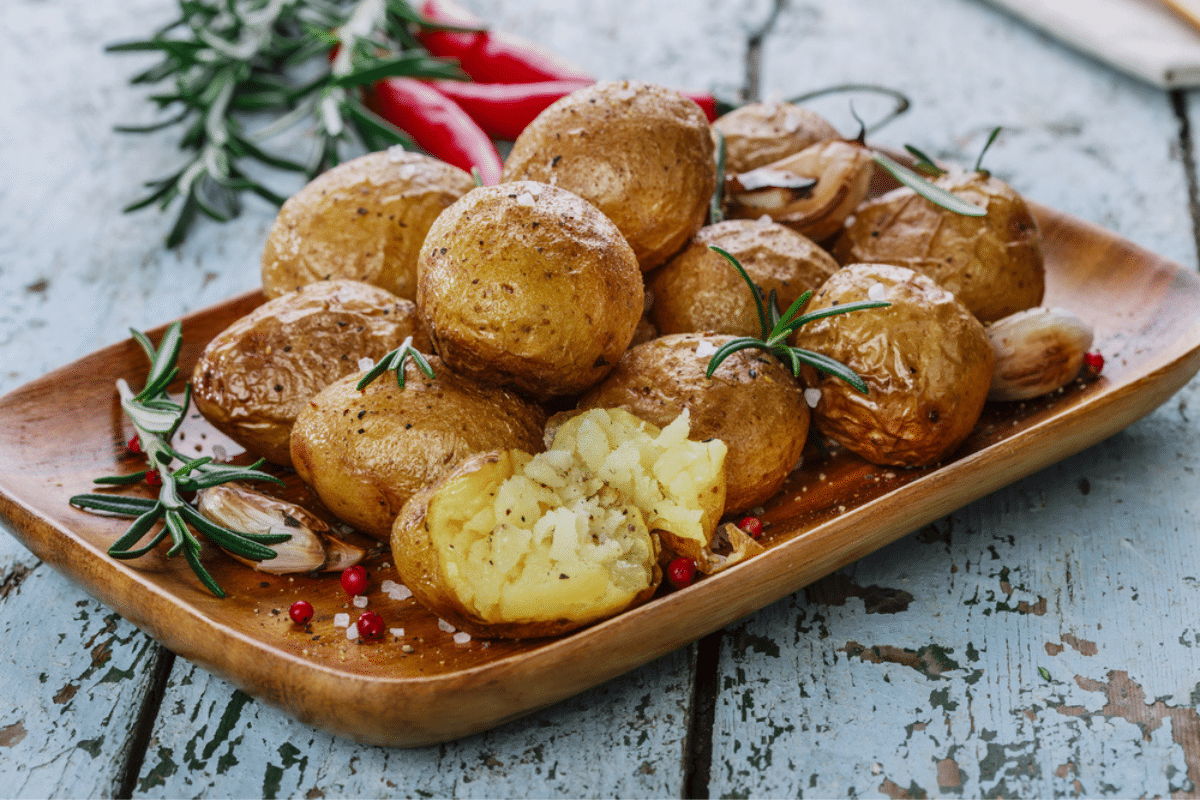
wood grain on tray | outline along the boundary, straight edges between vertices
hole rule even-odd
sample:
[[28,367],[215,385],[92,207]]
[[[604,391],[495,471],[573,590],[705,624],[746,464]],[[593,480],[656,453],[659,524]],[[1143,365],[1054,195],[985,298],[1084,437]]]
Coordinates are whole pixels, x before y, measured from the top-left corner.
[[[1200,369],[1200,277],[1099,228],[1051,210],[1038,207],[1049,267],[1046,304],[1072,308],[1095,324],[1097,345],[1109,359],[1102,379],[1034,402],[989,405],[971,438],[950,462],[934,469],[902,470],[876,467],[845,451],[814,441],[799,469],[765,510],[767,553],[593,627],[559,639],[457,642],[412,600],[390,600],[377,586],[389,576],[386,553],[372,559],[371,607],[405,635],[368,643],[352,641],[333,622],[334,614],[354,612],[335,578],[263,575],[216,554],[205,563],[231,596],[223,601],[207,593],[181,559],[166,559],[159,550],[133,562],[113,561],[104,550],[129,522],[79,511],[66,502],[98,476],[137,468],[123,445],[130,435],[112,385],[118,376],[136,384],[145,376],[145,355],[131,340],[100,351],[0,399],[0,513],[33,552],[173,650],[307,723],[366,742],[407,747],[444,740],[485,729],[596,685],[732,622],[952,510],[1113,434],[1162,403]],[[256,292],[184,318],[183,374],[210,338],[263,300]],[[208,454],[218,442],[232,453],[236,447],[196,416],[182,432],[181,447]],[[308,631],[291,624],[286,607],[301,596],[317,608]],[[285,495],[322,510],[290,472]],[[65,412],[79,407],[97,410],[81,416]]]

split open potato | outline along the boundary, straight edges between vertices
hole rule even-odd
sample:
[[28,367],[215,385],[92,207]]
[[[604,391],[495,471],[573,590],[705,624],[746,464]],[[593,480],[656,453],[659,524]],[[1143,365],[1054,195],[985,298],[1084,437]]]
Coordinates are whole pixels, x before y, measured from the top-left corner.
[[723,443],[689,441],[686,414],[662,430],[625,412],[600,410],[573,417],[560,427],[551,448],[537,456],[517,450],[480,454],[466,461],[439,482],[415,494],[396,519],[391,540],[394,563],[404,583],[425,607],[474,636],[517,638],[557,635],[614,615],[650,598],[662,577],[658,565],[659,537],[668,538],[676,548],[707,549],[721,513],[724,495]]

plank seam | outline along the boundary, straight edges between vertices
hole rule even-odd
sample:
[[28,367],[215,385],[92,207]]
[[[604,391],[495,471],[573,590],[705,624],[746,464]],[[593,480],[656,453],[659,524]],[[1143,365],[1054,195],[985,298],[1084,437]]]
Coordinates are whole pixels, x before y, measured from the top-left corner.
[[117,776],[117,787],[113,797],[118,800],[132,798],[149,746],[152,734],[166,691],[167,683],[175,662],[175,654],[161,645],[155,643],[156,652],[150,680],[125,750],[124,759]]
[[1189,214],[1191,219],[1193,237],[1196,248],[1197,261],[1200,262],[1200,188],[1197,183],[1195,148],[1191,133],[1185,92],[1181,90],[1172,90],[1170,94],[1172,106],[1178,121],[1179,140],[1187,188]]
[[718,630],[700,639],[697,644],[695,674],[690,708],[688,729],[684,751],[684,797],[705,800],[709,797],[716,702],[719,690],[719,662],[724,630]]

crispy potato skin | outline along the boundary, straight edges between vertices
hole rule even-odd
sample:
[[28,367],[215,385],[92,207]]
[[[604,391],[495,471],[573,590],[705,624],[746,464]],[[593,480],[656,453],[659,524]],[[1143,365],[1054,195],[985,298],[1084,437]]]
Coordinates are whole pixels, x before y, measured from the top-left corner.
[[807,310],[816,311],[840,303],[867,299],[871,286],[881,283],[891,307],[864,310],[818,320],[800,328],[794,338],[795,345],[835,358],[860,375],[870,390],[865,396],[844,382],[805,366],[802,377],[807,385],[820,389],[821,397],[813,412],[814,425],[825,435],[876,464],[915,466],[937,464],[951,454],[971,432],[984,405],[992,377],[994,354],[982,324],[954,296],[927,277],[906,268],[880,264],[858,264],[845,266],[816,293]]
[[723,115],[712,124],[724,136],[726,148],[726,169],[731,173],[745,172],[768,164],[791,155],[819,142],[839,136],[838,131],[819,115],[809,109],[783,102],[757,102],[746,104]]
[[629,242],[643,270],[655,268],[680,249],[702,225],[717,181],[711,127],[697,104],[669,89],[636,81],[599,82],[568,95],[547,108],[518,137],[504,167],[503,181],[534,180],[568,189],[592,203],[611,219]]
[[838,268],[836,261],[810,239],[778,223],[756,220],[727,220],[701,229],[685,249],[649,277],[649,286],[654,298],[651,317],[660,333],[709,332],[742,336],[760,336],[761,329],[754,301],[748,286],[729,262],[710,247],[717,246],[734,256],[767,298],[772,290],[776,291],[780,310],[785,310],[806,290],[817,290]]
[[406,300],[415,298],[417,259],[423,239],[437,215],[475,185],[467,172],[425,155],[398,151],[370,153],[342,164],[320,175],[284,203],[268,235],[262,258],[262,281],[267,297],[275,297],[309,283],[330,278],[348,278],[377,285]]
[[295,418],[307,400],[338,378],[359,370],[358,363],[363,356],[377,360],[412,336],[416,349],[430,353],[430,343],[412,303],[377,287],[355,281],[337,280],[317,282],[269,301],[218,334],[204,350],[192,373],[195,405],[214,426],[251,451],[276,464],[291,466],[290,435]]
[[406,369],[406,387],[401,390],[391,376],[383,375],[360,392],[354,387],[361,376],[359,372],[337,381],[311,399],[298,416],[292,433],[291,456],[298,475],[315,491],[325,505],[343,521],[384,542],[390,538],[393,520],[411,495],[443,476],[468,455],[495,449],[515,448],[538,453],[545,416],[541,409],[507,390],[479,385],[454,373],[435,357],[429,357],[436,377],[430,380],[410,363]]
[[1021,196],[999,179],[977,172],[945,174],[934,182],[988,211],[986,217],[965,217],[938,207],[904,187],[860,205],[833,245],[833,253],[840,263],[872,262],[904,266],[927,275],[958,297],[982,322],[991,322],[1042,303],[1045,283],[1043,253],[1038,225]]
[[453,369],[482,382],[511,386],[538,400],[577,395],[606,376],[631,341],[645,305],[642,278],[633,252],[613,224],[590,204],[568,191],[532,181],[475,189],[446,211],[432,226],[421,254],[417,304],[440,358]]
[[808,433],[809,410],[797,381],[774,357],[755,350],[738,351],[721,363],[711,380],[704,376],[711,356],[695,354],[702,341],[717,349],[732,337],[691,333],[664,336],[628,350],[610,377],[579,400],[579,408],[621,408],[659,427],[668,424],[686,408],[691,416],[691,439],[702,441],[714,437],[727,445],[725,513],[758,507],[777,492],[800,459]]

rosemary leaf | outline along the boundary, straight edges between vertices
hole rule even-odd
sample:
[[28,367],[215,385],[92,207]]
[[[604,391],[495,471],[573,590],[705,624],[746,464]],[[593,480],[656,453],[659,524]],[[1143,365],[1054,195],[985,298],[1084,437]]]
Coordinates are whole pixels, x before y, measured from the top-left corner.
[[987,211],[926,180],[881,152],[876,151],[873,155],[874,159],[899,181],[913,190],[923,197],[941,207],[964,216],[985,216]]

